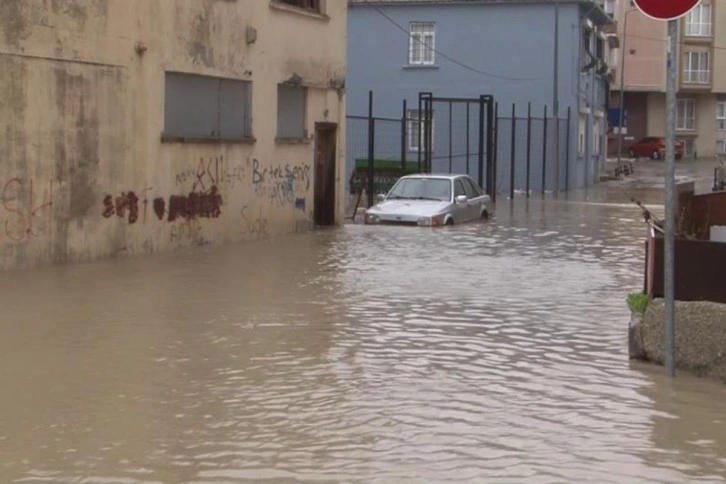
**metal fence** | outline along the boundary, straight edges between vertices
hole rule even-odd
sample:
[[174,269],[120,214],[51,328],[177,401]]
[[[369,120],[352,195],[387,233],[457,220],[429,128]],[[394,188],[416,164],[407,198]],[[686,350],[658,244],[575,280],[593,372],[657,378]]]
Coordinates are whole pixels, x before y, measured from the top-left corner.
[[424,136],[424,122],[416,116],[406,117],[407,110],[404,102],[401,118],[390,118],[352,115],[347,117],[347,188],[350,195],[349,210],[353,206],[369,206],[367,192],[372,186],[374,194],[387,192],[398,177],[405,173],[426,172],[466,173],[476,180],[483,179],[488,187],[487,175],[492,177],[493,199],[500,193],[513,198],[518,192],[529,196],[533,193],[543,194],[554,190],[567,191],[574,173],[575,160],[571,159],[575,139],[571,129],[571,114],[569,109],[559,120],[559,164],[555,156],[554,135],[554,118],[547,113],[546,106],[536,113],[530,104],[522,107],[510,105],[505,113],[502,105],[494,104],[493,165],[490,173],[485,171],[479,178],[480,127],[478,110],[465,103],[448,105],[434,110],[431,132],[431,152],[429,158],[417,148],[426,144],[418,142],[418,136]]
[[[532,113],[531,106],[523,111],[529,115],[522,117],[517,115],[516,107],[510,108],[509,116],[504,116],[499,112],[497,118],[496,139],[497,155],[496,182],[497,192],[506,194],[511,198],[518,192],[527,194],[536,193],[542,194],[557,189],[561,191],[568,191],[572,173],[571,145],[570,114],[558,119],[559,127],[559,164],[555,155],[556,149],[554,142],[555,128],[555,119],[549,116],[544,108],[538,117]],[[515,117],[510,115],[514,109]],[[556,181],[556,172],[560,174]]]

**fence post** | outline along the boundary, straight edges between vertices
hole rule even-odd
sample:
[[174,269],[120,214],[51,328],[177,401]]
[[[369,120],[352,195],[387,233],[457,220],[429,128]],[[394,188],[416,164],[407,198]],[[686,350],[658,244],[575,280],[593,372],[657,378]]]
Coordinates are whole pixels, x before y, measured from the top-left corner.
[[369,90],[369,97],[368,122],[368,197],[367,204],[369,209],[373,205],[374,189],[374,167],[375,145],[375,120],[373,117],[373,91]]
[[[495,128],[494,143],[494,148],[495,152],[498,151],[499,129],[498,102],[495,102],[494,109],[494,124]],[[493,193],[492,198],[493,203],[496,199],[497,189],[497,161],[495,160],[492,167],[492,184],[493,188],[492,193]]]
[[[493,167],[496,163],[496,152],[494,148],[495,144],[494,135],[495,137],[494,108],[494,103],[493,96],[482,96],[482,100],[486,99],[487,138],[486,142],[487,158],[487,182],[488,190],[493,202],[495,198],[494,189],[491,189],[493,182]],[[483,160],[483,144],[482,142],[480,152]]]
[[448,132],[449,144],[449,173],[452,173],[453,169],[452,145],[452,118],[453,102],[449,100],[449,128]]
[[423,149],[424,151],[423,168],[424,173],[429,173],[429,156],[428,152],[429,148],[429,139],[430,135],[429,128],[429,115],[430,117],[429,108],[429,101],[427,96],[423,101],[423,111],[422,115],[423,121]]
[[531,113],[531,102],[528,103],[527,124],[527,144],[526,151],[527,149],[526,158],[526,197],[529,198],[530,196],[530,181],[531,159],[531,120],[532,122]]
[[511,135],[510,140],[511,144],[510,149],[510,200],[513,200],[514,196],[515,182],[515,168],[516,156],[515,152],[516,146],[516,107],[515,103],[512,103]]
[[[467,100],[466,107],[466,174],[471,175],[469,167],[469,110],[469,103]],[[479,181],[479,185],[480,187],[483,181]]]
[[422,133],[422,99],[423,93],[419,93],[418,104],[418,109],[416,118],[417,142],[417,152],[418,172],[421,173],[422,171]]
[[485,97],[480,95],[479,102],[479,118],[478,141],[478,184],[489,194],[493,202],[493,196],[490,184],[490,179],[488,171],[487,173],[486,188],[483,186],[484,182],[484,127],[485,120],[484,109]]
[[407,140],[407,101],[408,100],[404,99],[402,105],[401,135],[401,176],[404,176],[406,174]]
[[547,127],[548,123],[547,112],[547,107],[546,104],[544,108],[543,139],[542,166],[542,183],[541,188],[542,196],[545,197],[546,185],[546,169],[547,147]]
[[426,129],[427,135],[427,146],[426,150],[427,164],[427,173],[432,173],[433,169],[432,164],[433,166],[433,128],[434,117],[433,108],[433,96],[429,96],[427,101],[428,105],[427,112],[427,125]]
[[571,106],[568,106],[567,115],[566,137],[565,158],[565,191],[568,192],[569,190],[569,182],[570,148],[570,142],[571,120]]

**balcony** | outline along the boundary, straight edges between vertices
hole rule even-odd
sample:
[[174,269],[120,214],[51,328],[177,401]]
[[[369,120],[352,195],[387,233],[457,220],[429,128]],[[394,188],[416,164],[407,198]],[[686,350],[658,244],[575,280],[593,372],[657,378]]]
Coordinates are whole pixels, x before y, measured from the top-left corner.
[[705,86],[709,86],[711,81],[711,70],[684,70],[683,73],[683,84],[686,85]]

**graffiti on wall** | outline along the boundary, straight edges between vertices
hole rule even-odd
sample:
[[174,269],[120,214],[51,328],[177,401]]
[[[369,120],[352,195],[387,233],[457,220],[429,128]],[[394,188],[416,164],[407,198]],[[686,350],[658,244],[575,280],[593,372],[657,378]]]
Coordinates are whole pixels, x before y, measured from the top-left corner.
[[16,243],[22,243],[34,238],[50,234],[52,230],[53,182],[49,181],[47,194],[40,196],[35,192],[34,181],[20,178],[12,178],[4,183],[0,197],[3,217],[2,224],[5,235],[9,241]]
[[266,198],[275,206],[297,206],[300,199],[299,195],[309,190],[311,181],[311,165],[302,163],[295,165],[286,164],[269,167],[262,167],[256,158],[252,162],[252,182],[256,194],[261,197]]
[[170,243],[188,241],[200,243],[203,241],[201,226],[197,220],[191,219],[172,225],[170,231]]
[[[161,197],[156,197],[152,202],[153,211],[160,221],[166,216],[169,223],[181,218],[187,220],[198,218],[217,218],[221,215],[222,197],[216,186],[211,186],[207,192],[191,192],[187,195],[171,195],[168,201]],[[104,196],[102,216],[108,219],[114,215],[127,220],[130,225],[136,223],[139,217],[139,197],[132,191],[123,193],[115,198],[111,194]],[[146,211],[148,206],[148,199],[144,199],[143,203]]]
[[193,191],[198,188],[202,191],[206,191],[210,186],[219,185],[220,173],[224,174],[224,157],[220,155],[216,157],[201,158],[195,168],[188,168],[176,174],[175,181],[177,186],[185,184],[191,181],[193,184]]
[[[264,166],[256,159],[248,159],[227,163],[223,156],[202,158],[192,167],[173,174],[175,187],[190,186],[191,191],[186,195],[154,196],[148,188],[145,195],[132,191],[124,191],[117,195],[107,194],[103,197],[102,216],[108,219],[115,216],[130,224],[146,222],[147,215],[170,223],[170,242],[190,240],[197,241],[202,240],[202,229],[197,219],[215,219],[221,217],[223,201],[221,190],[242,189],[266,201],[261,205],[254,203],[255,210],[244,204],[240,212],[242,233],[250,235],[268,235],[268,220],[263,212],[266,205],[294,208],[297,213],[307,214],[307,196],[311,188],[312,166],[304,163]],[[296,223],[295,231],[306,231],[311,223],[308,219]]]
[[221,215],[222,196],[218,191],[216,186],[213,186],[206,192],[201,193],[192,191],[187,196],[173,195],[169,197],[168,208],[167,212],[168,216],[167,220],[172,222],[179,218],[190,220],[198,217],[207,218],[217,218]]
[[267,235],[268,219],[263,216],[262,207],[258,208],[256,213],[251,212],[247,206],[243,206],[241,213],[242,221],[243,219],[242,233],[252,235]]
[[134,224],[138,220],[139,214],[139,197],[133,191],[123,192],[120,196],[114,197],[108,193],[103,199],[103,211],[102,215],[106,218],[116,215],[120,218],[125,219],[128,213],[128,224]]

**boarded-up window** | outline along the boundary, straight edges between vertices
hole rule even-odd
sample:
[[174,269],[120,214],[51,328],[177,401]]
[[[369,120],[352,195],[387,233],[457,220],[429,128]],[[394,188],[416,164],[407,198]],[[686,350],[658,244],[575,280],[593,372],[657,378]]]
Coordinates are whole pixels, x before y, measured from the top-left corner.
[[165,80],[165,107],[164,136],[171,137],[224,139],[235,139],[251,137],[251,82],[188,74],[167,72]]
[[287,84],[278,84],[277,132],[277,137],[283,139],[301,139],[306,137],[305,120],[306,92],[306,88]]

